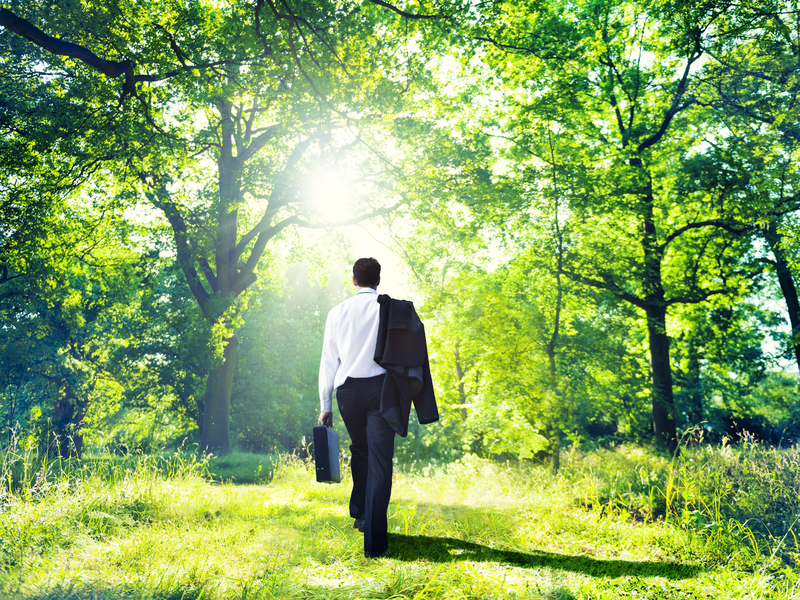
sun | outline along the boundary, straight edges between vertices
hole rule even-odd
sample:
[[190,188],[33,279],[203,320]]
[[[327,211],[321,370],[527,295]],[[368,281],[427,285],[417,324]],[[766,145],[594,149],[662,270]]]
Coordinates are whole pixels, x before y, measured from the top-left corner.
[[320,221],[333,223],[347,220],[353,217],[353,213],[358,194],[358,190],[354,178],[344,171],[331,168],[324,168],[312,173],[306,185],[310,208]]

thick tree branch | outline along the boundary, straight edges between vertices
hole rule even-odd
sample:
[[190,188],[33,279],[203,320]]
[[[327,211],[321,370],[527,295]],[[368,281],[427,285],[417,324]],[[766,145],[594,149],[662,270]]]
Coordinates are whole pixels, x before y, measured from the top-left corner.
[[137,75],[133,78],[134,83],[145,82],[159,82],[176,76],[186,71],[212,69],[220,66],[237,65],[242,64],[235,61],[222,60],[205,63],[191,64],[185,65],[178,69],[159,74],[151,75],[147,74]]
[[625,126],[618,102],[615,94],[611,93],[609,98],[610,104],[614,110],[618,128],[622,137],[622,146],[623,148],[627,147],[629,140],[629,130]]
[[250,143],[237,158],[242,165],[265,146],[269,141],[275,138],[282,129],[282,125],[275,124],[270,126],[262,133],[255,138]]
[[209,285],[213,292],[219,291],[215,274],[206,256],[202,255],[199,258],[199,262],[203,273]]
[[0,8],[0,25],[10,31],[27,39],[50,53],[76,59],[99,72],[113,79],[125,74],[125,82],[123,88],[124,94],[136,95],[136,84],[142,82],[158,82],[174,77],[184,72],[194,70],[202,70],[235,63],[231,61],[219,61],[197,64],[188,64],[184,59],[184,54],[176,47],[172,38],[171,45],[181,63],[181,68],[159,74],[148,74],[134,75],[134,62],[128,59],[121,61],[113,61],[100,58],[86,47],[50,36],[31,23],[19,17],[7,9]]
[[[2,276],[0,276],[0,285],[14,280],[25,276],[25,273],[19,273],[15,275],[8,275],[8,266],[4,264],[2,268]],[[10,294],[4,295],[0,295],[0,299],[12,296],[16,294],[13,292]]]
[[[231,261],[237,261],[246,247],[252,240],[266,231],[271,227],[271,222],[280,208],[286,205],[288,201],[286,197],[287,184],[292,179],[290,175],[294,170],[314,138],[309,137],[297,144],[288,159],[279,177],[276,178],[276,182],[269,199],[267,207],[260,221],[248,232],[244,234],[233,250]],[[252,259],[252,254],[248,262]]]
[[111,61],[100,58],[85,47],[49,36],[37,27],[6,9],[0,7],[0,24],[10,31],[31,41],[45,50],[54,54],[77,59],[109,77],[114,78],[124,74],[126,78],[125,93],[135,93],[133,73],[134,65],[131,60],[117,61]]
[[702,302],[715,295],[728,294],[737,291],[733,288],[722,288],[713,290],[699,289],[689,295],[672,298],[666,301],[667,307],[676,304],[697,304]]
[[236,283],[233,287],[233,293],[237,296],[256,280],[255,269],[268,241],[274,237],[284,229],[290,225],[299,223],[301,220],[299,216],[293,215],[264,230],[260,233],[244,267],[237,277]]
[[621,299],[643,310],[646,309],[647,302],[635,295],[623,289],[614,282],[610,274],[601,274],[602,280],[593,279],[567,270],[561,270],[565,275],[574,281],[592,287],[609,291]]
[[667,236],[664,242],[660,247],[663,250],[669,244],[685,232],[690,230],[708,227],[715,227],[726,231],[735,235],[739,235],[746,232],[754,230],[754,226],[750,225],[745,225],[738,227],[732,225],[722,220],[715,219],[700,221],[687,224],[677,229]]
[[139,177],[146,197],[153,205],[164,213],[172,227],[176,248],[178,262],[186,278],[190,288],[200,307],[205,317],[211,320],[212,316],[208,311],[208,302],[210,295],[203,286],[195,267],[189,242],[187,228],[184,218],[177,206],[171,199],[163,181],[156,177],[141,173]]
[[695,61],[699,59],[702,54],[698,49],[688,58],[680,81],[675,92],[670,108],[666,111],[659,129],[652,135],[639,144],[636,152],[639,153],[658,143],[666,132],[671,122],[675,115],[692,105],[696,100],[693,98],[684,101],[684,96],[687,90],[691,67]]
[[424,19],[437,19],[446,18],[446,15],[425,15],[414,13],[410,13],[382,0],[367,0],[371,3],[388,9],[405,18],[417,20]]

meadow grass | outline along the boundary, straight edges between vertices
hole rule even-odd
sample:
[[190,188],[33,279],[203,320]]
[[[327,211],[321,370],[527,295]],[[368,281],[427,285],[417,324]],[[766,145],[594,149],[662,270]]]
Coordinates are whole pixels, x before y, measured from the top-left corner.
[[[780,451],[755,447],[688,448],[678,460],[638,448],[566,453],[561,474],[553,479],[545,465],[493,463],[470,456],[452,464],[396,471],[389,517],[391,555],[381,559],[365,559],[362,538],[348,515],[349,478],[337,485],[316,484],[312,465],[293,457],[232,457],[216,462],[184,455],[173,457],[129,457],[125,460],[20,465],[8,458],[0,519],[0,597],[26,599],[266,599],[411,598],[422,599],[543,598],[551,599],[672,598],[799,598],[796,524],[779,531],[777,524],[797,517],[797,488],[792,489],[797,449]],[[238,473],[272,473],[260,483],[238,484]],[[769,526],[747,521],[753,510],[767,515]]]

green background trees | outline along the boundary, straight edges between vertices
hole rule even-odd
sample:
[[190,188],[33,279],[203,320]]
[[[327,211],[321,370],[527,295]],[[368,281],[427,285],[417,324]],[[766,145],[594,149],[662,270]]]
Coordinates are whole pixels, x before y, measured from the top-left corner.
[[[725,4],[650,1],[564,2],[482,2],[467,9],[451,3],[185,1],[149,4],[5,2],[0,13],[2,61],[0,263],[4,423],[38,428],[57,441],[60,453],[109,440],[151,448],[189,435],[206,451],[297,449],[313,419],[319,339],[327,310],[347,293],[337,280],[322,288],[287,267],[313,255],[339,261],[339,246],[328,237],[295,238],[295,229],[334,228],[370,218],[381,225],[379,239],[406,261],[428,332],[444,427],[416,432],[414,455],[542,456],[587,440],[636,439],[675,449],[680,433],[698,425],[719,436],[746,422],[772,440],[786,417],[780,401],[786,352],[797,360],[795,121],[797,34],[791,3]],[[335,178],[348,181],[348,205],[333,206]]]

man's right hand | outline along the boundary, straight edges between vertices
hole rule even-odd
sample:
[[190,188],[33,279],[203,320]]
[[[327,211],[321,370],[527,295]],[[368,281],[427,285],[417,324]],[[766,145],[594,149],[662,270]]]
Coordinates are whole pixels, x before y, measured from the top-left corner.
[[323,425],[331,429],[333,423],[332,418],[332,412],[321,412],[318,421]]

